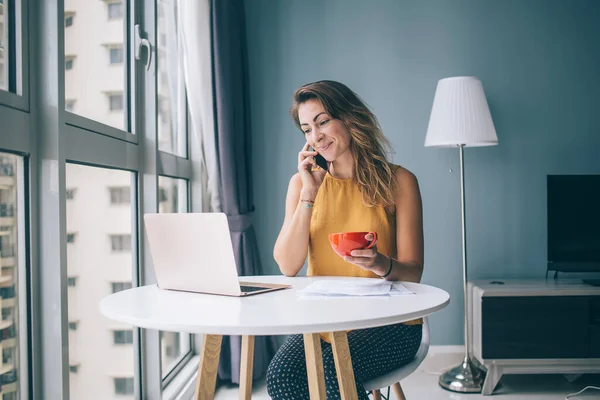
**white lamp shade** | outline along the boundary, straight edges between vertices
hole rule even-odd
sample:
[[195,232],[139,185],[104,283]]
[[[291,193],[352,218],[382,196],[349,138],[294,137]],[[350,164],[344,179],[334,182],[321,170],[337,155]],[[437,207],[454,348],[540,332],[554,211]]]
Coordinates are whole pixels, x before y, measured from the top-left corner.
[[474,77],[452,77],[439,80],[437,85],[425,141],[425,147],[454,147],[461,145],[468,147],[497,145],[498,141],[495,129],[483,88],[481,81]]

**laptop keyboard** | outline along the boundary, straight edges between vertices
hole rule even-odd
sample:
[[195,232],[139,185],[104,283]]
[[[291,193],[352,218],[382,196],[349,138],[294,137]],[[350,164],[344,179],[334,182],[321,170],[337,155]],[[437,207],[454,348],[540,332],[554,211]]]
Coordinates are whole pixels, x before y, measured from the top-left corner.
[[248,286],[240,285],[241,292],[243,293],[247,293],[257,291],[269,289],[264,287],[260,287]]

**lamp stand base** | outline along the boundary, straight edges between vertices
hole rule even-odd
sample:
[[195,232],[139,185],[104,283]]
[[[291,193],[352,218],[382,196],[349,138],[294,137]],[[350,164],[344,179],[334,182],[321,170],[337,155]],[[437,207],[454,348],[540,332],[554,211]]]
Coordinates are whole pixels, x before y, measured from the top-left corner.
[[444,389],[455,392],[470,393],[476,393],[481,392],[485,376],[485,372],[472,362],[468,356],[466,356],[460,365],[458,365],[442,374],[439,379],[439,385]]

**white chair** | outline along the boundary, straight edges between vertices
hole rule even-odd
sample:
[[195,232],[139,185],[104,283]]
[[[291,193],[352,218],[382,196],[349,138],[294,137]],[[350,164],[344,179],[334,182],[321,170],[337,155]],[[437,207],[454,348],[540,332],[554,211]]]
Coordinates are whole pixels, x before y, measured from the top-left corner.
[[374,400],[381,400],[380,389],[392,386],[395,396],[400,400],[407,400],[401,388],[400,381],[404,379],[415,371],[423,361],[428,353],[430,340],[429,335],[429,328],[427,318],[423,318],[423,327],[421,344],[413,360],[404,366],[379,377],[363,383],[364,389],[368,391],[372,391]]

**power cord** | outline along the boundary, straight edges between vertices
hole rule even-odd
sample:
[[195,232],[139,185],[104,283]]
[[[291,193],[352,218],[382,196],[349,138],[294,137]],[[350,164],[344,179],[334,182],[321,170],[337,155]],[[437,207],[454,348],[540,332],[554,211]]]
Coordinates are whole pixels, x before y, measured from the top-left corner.
[[568,400],[570,397],[579,395],[580,394],[587,390],[587,389],[600,390],[600,387],[592,386],[586,386],[586,387],[579,391],[580,392],[573,393],[566,395],[565,399],[567,399]]
[[425,369],[421,368],[418,369],[418,371],[426,373],[431,375],[435,375],[438,376],[442,374],[452,367],[453,367],[457,364],[455,363],[451,365],[449,365],[436,371],[429,371]]
[[[437,375],[438,376],[445,372],[447,369],[455,365],[456,364],[453,364],[441,369],[437,371],[430,371],[423,369],[420,368],[419,371],[422,372],[433,375]],[[565,399],[567,400],[572,397],[580,394],[589,389],[596,390],[600,390],[600,387],[592,386],[586,386],[586,387],[579,391],[575,393],[573,393],[566,395]],[[388,389],[388,397],[389,395],[389,387]]]

